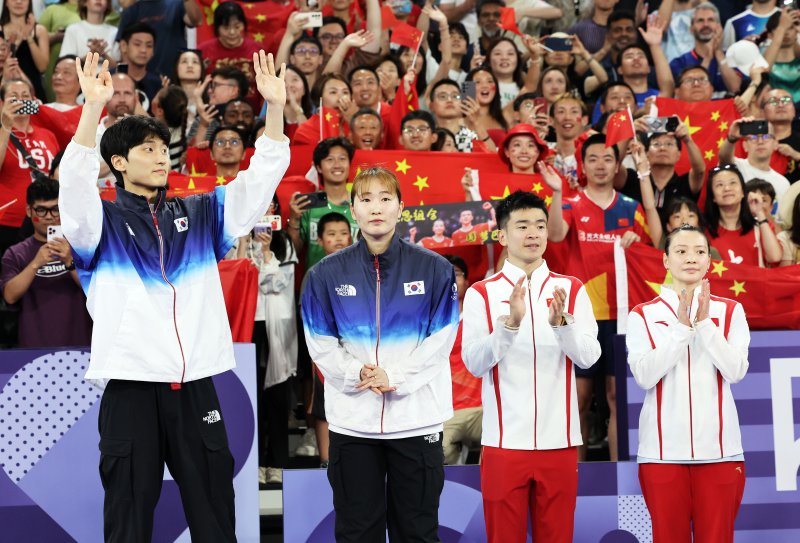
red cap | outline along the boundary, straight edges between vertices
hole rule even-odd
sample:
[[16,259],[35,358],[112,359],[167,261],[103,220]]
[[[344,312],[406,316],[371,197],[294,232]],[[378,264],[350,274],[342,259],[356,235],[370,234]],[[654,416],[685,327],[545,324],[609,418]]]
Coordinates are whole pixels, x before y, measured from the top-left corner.
[[507,147],[513,137],[521,135],[528,135],[534,138],[534,140],[539,150],[539,156],[536,161],[545,160],[551,151],[547,144],[542,140],[534,126],[525,123],[521,123],[512,127],[506,134],[501,146],[498,149],[498,156],[503,162],[510,166],[510,162],[505,153]]

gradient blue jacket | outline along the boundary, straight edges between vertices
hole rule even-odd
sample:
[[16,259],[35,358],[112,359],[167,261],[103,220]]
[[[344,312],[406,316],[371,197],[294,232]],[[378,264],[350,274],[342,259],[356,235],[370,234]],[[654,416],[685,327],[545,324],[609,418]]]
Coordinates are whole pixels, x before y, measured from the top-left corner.
[[94,321],[91,358],[86,378],[92,380],[118,379],[178,383],[199,379],[223,372],[235,366],[230,329],[217,265],[237,238],[247,234],[264,214],[289,163],[288,139],[280,143],[263,136],[258,140],[248,169],[240,172],[234,180],[210,193],[166,201],[164,189],[160,190],[152,208],[146,199],[118,187],[116,202],[101,201],[96,183],[100,163],[96,150],[70,142],[61,163],[59,204],[63,232],[72,247],[81,284],[87,296],[87,308]]
[[[459,322],[457,292],[453,267],[447,260],[432,252],[395,237],[382,255],[371,255],[364,240],[321,260],[310,272],[302,298],[302,311],[309,354],[325,377],[326,415],[331,426],[357,433],[377,435],[411,431],[442,423],[452,417],[452,391],[449,358]],[[361,368],[366,363],[378,365],[386,371],[390,384],[396,391],[378,395],[369,390],[356,390]]]

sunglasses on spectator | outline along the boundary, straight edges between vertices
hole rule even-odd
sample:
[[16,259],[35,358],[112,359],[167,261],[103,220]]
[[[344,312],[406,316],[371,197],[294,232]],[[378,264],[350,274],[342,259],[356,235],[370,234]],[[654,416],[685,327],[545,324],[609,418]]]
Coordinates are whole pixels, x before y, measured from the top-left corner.
[[318,49],[314,48],[296,48],[293,54],[299,56],[318,56],[320,53]]
[[430,127],[426,125],[417,127],[410,126],[406,127],[402,130],[404,134],[409,135],[424,134],[430,132]]
[[789,96],[784,96],[780,97],[774,97],[767,100],[762,103],[762,107],[767,106],[776,106],[782,104],[787,105],[793,103],[793,99]]
[[219,138],[214,141],[214,145],[220,148],[227,146],[225,145],[229,145],[232,147],[239,147],[242,143],[241,139],[236,138],[232,138],[228,139]]
[[37,217],[43,218],[49,213],[53,218],[57,218],[60,216],[59,207],[57,206],[48,207],[42,206],[37,206],[31,208],[34,213]]
[[736,164],[725,164],[723,165],[719,165],[713,168],[709,172],[709,177],[710,177],[719,172],[724,171],[732,171],[737,173],[741,176],[740,170]]
[[685,85],[694,86],[704,86],[710,83],[709,77],[702,76],[704,77],[692,77],[684,78],[680,83],[681,86]]

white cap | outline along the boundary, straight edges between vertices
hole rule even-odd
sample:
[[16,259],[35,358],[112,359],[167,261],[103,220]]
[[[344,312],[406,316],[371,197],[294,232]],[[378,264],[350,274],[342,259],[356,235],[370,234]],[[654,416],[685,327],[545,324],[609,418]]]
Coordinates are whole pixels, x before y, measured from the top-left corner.
[[728,65],[739,70],[744,75],[750,77],[750,70],[755,66],[767,68],[770,66],[761,54],[759,48],[754,42],[747,40],[740,40],[731,45],[726,52],[726,58]]

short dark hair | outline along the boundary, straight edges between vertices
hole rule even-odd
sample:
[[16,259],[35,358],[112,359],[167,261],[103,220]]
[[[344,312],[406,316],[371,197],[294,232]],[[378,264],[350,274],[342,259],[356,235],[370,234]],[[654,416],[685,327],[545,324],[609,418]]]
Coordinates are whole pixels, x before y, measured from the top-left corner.
[[357,119],[362,116],[373,116],[377,118],[383,127],[383,120],[380,114],[374,110],[370,108],[366,107],[362,107],[354,113],[350,121],[351,131],[352,133],[352,127],[354,126]]
[[355,151],[353,144],[345,138],[341,137],[331,137],[323,140],[318,143],[313,152],[313,161],[314,165],[319,167],[322,161],[327,158],[334,147],[342,147],[347,153],[350,161],[352,161]]
[[[604,147],[606,143],[606,136],[603,134],[597,133],[599,134],[594,134],[587,138],[583,144],[581,150],[581,158],[582,162],[585,162],[587,150],[590,146],[600,144],[602,144]],[[616,161],[619,162],[619,150],[616,145],[611,145]]]
[[177,85],[172,84],[159,90],[156,96],[159,106],[163,111],[165,122],[169,128],[180,128],[185,126],[187,117],[188,97],[183,88]]
[[435,130],[436,126],[435,120],[433,116],[430,112],[423,110],[415,110],[406,114],[403,118],[401,122],[400,130],[402,131],[404,128],[406,123],[413,120],[421,120],[425,122],[430,128],[432,132]]
[[248,135],[243,132],[238,126],[232,125],[218,125],[213,131],[208,141],[212,145],[216,138],[219,133],[223,131],[232,131],[237,133],[241,139],[243,147],[248,140]]
[[446,254],[442,254],[443,257],[455,267],[453,268],[458,268],[462,272],[465,277],[468,276],[468,266],[464,259],[456,255]]
[[170,141],[170,135],[167,127],[159,121],[146,115],[130,115],[119,120],[106,130],[102,137],[100,144],[100,153],[103,159],[109,167],[117,182],[122,183],[123,179],[122,173],[115,169],[111,160],[113,156],[121,156],[127,159],[129,152],[132,148],[142,144],[147,137],[154,136],[162,140],[164,144],[168,146]]
[[634,12],[627,10],[614,10],[607,18],[606,28],[610,28],[611,24],[618,21],[623,20],[629,20],[633,21],[635,26],[636,18]]
[[313,36],[319,39],[319,32],[321,27],[327,25],[332,24],[336,24],[340,26],[345,34],[347,36],[347,24],[344,20],[339,17],[330,15],[332,16],[324,16],[322,20],[322,25],[313,29]]
[[64,60],[68,60],[71,61],[73,66],[74,66],[76,58],[80,58],[76,55],[72,54],[67,54],[69,55],[63,55],[58,58],[57,59],[53,65],[54,67]]
[[655,140],[666,136],[674,138],[678,151],[682,151],[682,144],[681,140],[674,135],[666,132],[655,132],[650,135],[643,138],[643,142],[645,149],[645,151],[649,151],[651,145]]
[[775,202],[776,198],[776,193],[773,185],[767,180],[760,178],[752,178],[745,183],[746,193],[755,192],[760,192],[770,197],[772,202]]
[[454,80],[447,78],[441,79],[432,85],[434,86],[431,87],[430,96],[432,100],[435,95],[436,91],[442,86],[447,85],[454,86],[461,93],[461,87],[459,83]]
[[669,250],[673,237],[679,233],[684,232],[695,232],[701,234],[705,240],[708,248],[710,251],[710,242],[707,236],[704,231],[700,228],[691,225],[685,224],[675,229],[666,236],[665,241],[665,254],[669,254]]
[[648,64],[653,65],[650,55],[649,51],[643,46],[637,43],[633,43],[623,48],[621,51],[620,51],[616,61],[615,67],[619,68],[622,64],[624,54],[629,50],[633,49],[637,49],[643,52],[648,61]]
[[228,25],[232,19],[237,19],[243,23],[245,34],[247,31],[247,20],[243,9],[237,2],[223,2],[214,10],[213,17],[214,36],[219,36],[219,27]]
[[343,223],[347,225],[349,230],[350,226],[350,221],[342,214],[338,212],[329,212],[320,218],[317,224],[317,235],[319,239],[325,233],[325,228],[328,224]]
[[463,23],[459,22],[449,22],[448,25],[449,30],[452,34],[454,32],[462,36],[463,39],[469,44],[469,34],[465,27]]
[[710,80],[708,81],[713,83],[711,80],[711,75],[708,69],[701,64],[697,64],[695,65],[687,66],[680,71],[675,81],[676,85],[680,85],[685,75],[690,71],[699,70],[703,71],[706,76]]
[[134,33],[145,33],[149,34],[153,37],[154,43],[158,40],[154,28],[146,23],[138,22],[125,27],[120,34],[118,41],[123,41],[128,42]]
[[501,7],[507,6],[503,0],[480,0],[475,11],[476,15],[479,15],[484,7],[488,5],[497,5]]
[[59,182],[49,177],[44,178],[40,178],[29,185],[26,191],[26,201],[27,205],[31,206],[37,201],[46,201],[58,199],[59,193]]
[[698,217],[698,223],[701,229],[705,229],[705,218],[697,203],[690,198],[684,197],[678,197],[667,201],[662,209],[662,226],[665,232],[667,223],[672,215],[679,212],[685,206],[690,212],[695,213]]
[[381,81],[374,66],[362,64],[355,67],[350,70],[347,75],[347,82],[352,86],[352,80],[355,72],[360,71],[367,71],[373,74],[377,82]]
[[605,102],[611,89],[615,87],[624,87],[630,91],[635,101],[636,95],[631,86],[625,82],[621,80],[615,81],[610,81],[604,85],[603,91],[600,98],[600,104],[605,105]]
[[505,228],[512,212],[517,210],[540,209],[544,212],[546,219],[550,218],[545,201],[533,193],[517,190],[499,202],[496,208],[496,219],[498,227],[501,229]]
[[212,79],[215,77],[220,77],[224,79],[232,80],[236,81],[239,91],[239,99],[244,99],[248,92],[249,88],[249,82],[246,75],[240,70],[232,66],[228,65],[229,66],[219,66],[212,71],[211,75]]
[[513,111],[518,112],[523,102],[530,100],[534,100],[538,97],[537,93],[533,92],[527,92],[518,95],[514,100],[513,105]]
[[449,137],[455,142],[455,135],[449,129],[442,127],[438,127],[434,129],[434,133],[436,134],[437,138],[433,143],[431,147],[431,151],[441,151],[445,144],[445,140]]

